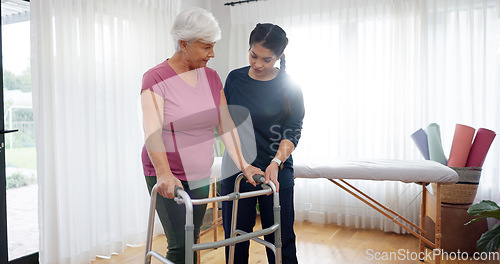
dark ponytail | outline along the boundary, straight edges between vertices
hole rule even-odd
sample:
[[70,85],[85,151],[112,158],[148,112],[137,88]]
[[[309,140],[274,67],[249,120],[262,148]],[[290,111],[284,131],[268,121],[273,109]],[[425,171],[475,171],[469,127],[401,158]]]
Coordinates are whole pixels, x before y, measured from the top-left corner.
[[281,71],[285,71],[286,69],[286,67],[285,54],[282,54],[280,61],[280,69]]
[[268,49],[272,51],[277,57],[281,56],[280,65],[280,70],[284,71],[286,67],[285,62],[285,57],[283,53],[288,43],[288,39],[284,30],[280,26],[269,23],[258,23],[250,35],[249,41],[250,49],[255,43],[260,43],[263,47]]

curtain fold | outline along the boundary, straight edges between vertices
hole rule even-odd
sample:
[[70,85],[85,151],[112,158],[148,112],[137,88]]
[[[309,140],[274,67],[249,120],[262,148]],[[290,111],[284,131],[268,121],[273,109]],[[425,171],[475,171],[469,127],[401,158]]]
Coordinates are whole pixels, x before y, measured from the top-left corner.
[[[455,125],[459,123],[475,127],[485,127],[500,133],[500,109],[498,104],[500,81],[498,73],[500,69],[500,2],[496,0],[469,1],[465,0],[442,1],[432,0],[385,0],[381,1],[313,0],[309,1],[289,0],[272,0],[238,5],[231,8],[230,54],[229,67],[233,69],[248,64],[248,36],[257,23],[268,22],[279,24],[288,33],[289,45],[285,51],[288,72],[302,88],[305,100],[306,114],[301,141],[293,155],[295,160],[319,157],[333,159],[422,159],[409,135],[432,122],[440,124],[444,153],[449,156]],[[403,230],[337,187],[322,180],[308,180],[296,179],[295,196],[297,218],[318,222],[327,222],[399,232]],[[418,223],[420,190],[418,185],[395,182],[354,181],[355,185],[393,209],[403,211],[403,216]],[[500,202],[499,164],[500,160],[498,142],[493,143],[484,166],[477,199],[492,199]]]
[[139,94],[143,73],[172,54],[175,46],[169,34],[175,15],[180,11],[180,1],[144,0],[114,0],[106,1],[90,0],[33,0],[31,4],[32,64],[33,103],[37,145],[37,156],[39,189],[40,263],[88,263],[97,255],[109,256],[123,251],[127,244],[145,243],[147,223],[148,196],[141,165],[140,156],[143,140],[139,109]]

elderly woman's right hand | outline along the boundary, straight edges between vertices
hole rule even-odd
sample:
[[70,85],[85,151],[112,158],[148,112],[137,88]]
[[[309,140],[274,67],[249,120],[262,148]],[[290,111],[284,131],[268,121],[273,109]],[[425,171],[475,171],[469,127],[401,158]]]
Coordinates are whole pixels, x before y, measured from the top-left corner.
[[166,198],[171,199],[175,198],[174,192],[175,188],[175,186],[178,186],[182,188],[182,184],[181,181],[174,176],[172,175],[165,175],[163,176],[157,176],[157,182],[156,184],[158,185],[157,190],[159,194]]

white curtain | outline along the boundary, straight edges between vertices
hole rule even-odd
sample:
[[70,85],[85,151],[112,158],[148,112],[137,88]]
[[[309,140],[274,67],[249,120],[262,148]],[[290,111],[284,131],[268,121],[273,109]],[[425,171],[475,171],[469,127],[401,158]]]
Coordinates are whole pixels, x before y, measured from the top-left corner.
[[[283,26],[289,37],[289,45],[285,52],[288,72],[301,86],[305,97],[306,113],[302,138],[294,155],[295,160],[319,157],[334,159],[423,159],[409,136],[416,130],[434,121],[440,125],[444,151],[449,154],[456,123],[477,127],[485,127],[500,133],[500,107],[498,103],[500,78],[500,0],[465,1],[421,0],[386,0],[382,1],[348,0],[270,0],[238,5],[231,8],[230,55],[229,67],[233,68],[248,65],[248,36],[258,22],[272,22]],[[304,219],[400,232],[404,231],[373,210],[325,180],[298,180],[295,187],[295,201],[298,220]],[[418,223],[420,198],[418,185],[393,182],[378,182],[358,181],[353,184],[411,220]],[[500,202],[500,158],[498,137],[490,149],[484,165],[477,199],[492,199]]]
[[40,263],[88,263],[98,255],[108,256],[123,251],[127,244],[145,243],[149,200],[140,161],[140,154],[143,141],[138,111],[139,93],[144,72],[162,61],[173,53],[174,47],[169,34],[173,20],[180,8],[180,1],[148,0],[32,0],[31,7],[33,103],[34,107],[38,163],[39,192]]

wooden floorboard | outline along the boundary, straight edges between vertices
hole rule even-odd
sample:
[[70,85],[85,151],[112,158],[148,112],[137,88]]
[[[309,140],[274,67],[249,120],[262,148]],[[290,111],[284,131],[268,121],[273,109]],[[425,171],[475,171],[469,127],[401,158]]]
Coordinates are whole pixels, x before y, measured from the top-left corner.
[[[404,263],[427,264],[434,263],[434,259],[427,259],[423,261],[412,259],[382,259],[381,255],[376,259],[376,253],[389,255],[392,251],[393,256],[402,252],[406,255],[416,254],[419,250],[418,239],[410,235],[404,235],[383,232],[378,230],[367,230],[329,224],[321,224],[306,222],[295,222],[295,229],[297,237],[297,256],[300,264],[337,263],[373,264]],[[128,247],[123,254],[114,255],[109,259],[96,258],[91,264],[132,264],[143,263],[145,247]],[[205,250],[201,252],[201,263],[210,264],[221,264],[225,262],[223,248]],[[264,246],[251,242],[249,263],[267,263]],[[164,254],[166,250],[166,241],[165,236],[161,235],[154,238],[153,249],[158,252]],[[442,260],[441,264],[467,264],[486,263],[491,264],[500,262],[488,261],[456,260]],[[213,241],[213,233],[209,233],[202,238],[202,242]],[[219,227],[219,239],[223,238],[223,229]],[[162,263],[153,258],[153,264]],[[257,225],[256,229],[261,228]]]

